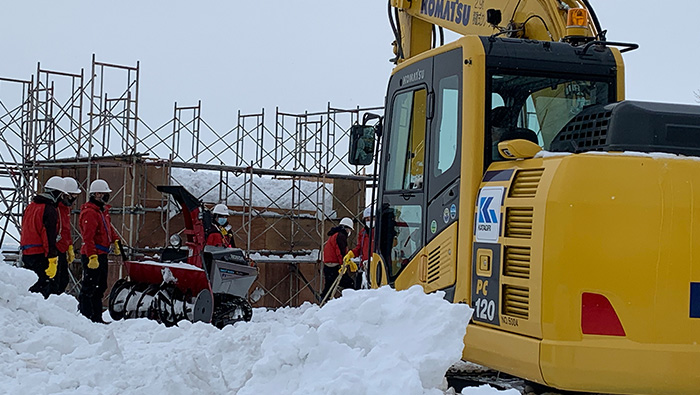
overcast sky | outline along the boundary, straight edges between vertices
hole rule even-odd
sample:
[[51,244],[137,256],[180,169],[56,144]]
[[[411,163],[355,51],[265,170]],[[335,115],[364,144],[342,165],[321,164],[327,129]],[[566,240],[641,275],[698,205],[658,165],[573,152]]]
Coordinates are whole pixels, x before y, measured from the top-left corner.
[[[285,112],[324,111],[327,101],[339,108],[383,106],[386,82],[391,70],[391,34],[384,0],[344,2],[331,0],[263,1],[240,1],[124,0],[113,2],[88,0],[6,1],[0,26],[0,77],[28,79],[36,71],[37,61],[46,69],[79,73],[82,67],[89,73],[91,57],[94,52],[98,61],[134,66],[140,60],[140,117],[154,127],[172,117],[173,102],[192,106],[201,98],[203,118],[215,124],[234,125],[237,109],[248,114],[263,108],[272,113],[277,105]],[[618,0],[591,0],[610,41],[637,42],[641,48],[624,55],[627,71],[627,98],[634,99],[695,104],[694,90],[700,88],[697,72],[697,31],[686,16],[700,15],[700,2],[688,0],[666,0],[663,7]]]

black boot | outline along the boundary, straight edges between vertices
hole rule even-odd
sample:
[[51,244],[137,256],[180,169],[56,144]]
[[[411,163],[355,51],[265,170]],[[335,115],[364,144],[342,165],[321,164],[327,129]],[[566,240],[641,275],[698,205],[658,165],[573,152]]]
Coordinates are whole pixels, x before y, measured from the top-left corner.
[[96,323],[99,323],[106,324],[102,317],[103,311],[102,307],[101,298],[95,298],[92,302],[92,313],[91,320]]

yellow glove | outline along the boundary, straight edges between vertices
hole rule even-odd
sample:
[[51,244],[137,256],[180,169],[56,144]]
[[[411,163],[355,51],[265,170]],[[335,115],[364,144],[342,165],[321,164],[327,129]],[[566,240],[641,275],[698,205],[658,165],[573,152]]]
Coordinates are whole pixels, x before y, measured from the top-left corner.
[[352,260],[350,260],[346,263],[348,263],[349,269],[352,273],[356,272],[358,269],[358,265]]
[[98,257],[95,253],[94,255],[89,256],[89,260],[88,265],[87,265],[89,269],[97,269],[99,266]]
[[114,243],[114,247],[113,251],[115,255],[121,255],[121,251],[119,245],[119,240],[115,240]]
[[75,256],[74,249],[73,245],[69,245],[66,256],[67,258],[67,263],[71,263],[75,260]]
[[343,263],[350,265],[351,260],[355,257],[353,252],[351,249],[343,258]]
[[55,277],[57,270],[57,265],[58,257],[51,257],[53,258],[48,258],[48,267],[45,271],[46,275],[51,279]]

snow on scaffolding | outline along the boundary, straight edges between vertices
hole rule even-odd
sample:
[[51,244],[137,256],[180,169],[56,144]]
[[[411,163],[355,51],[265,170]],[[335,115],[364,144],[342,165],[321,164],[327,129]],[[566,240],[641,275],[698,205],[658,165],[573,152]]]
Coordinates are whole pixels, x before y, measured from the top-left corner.
[[[257,209],[264,208],[284,210],[296,210],[316,213],[317,218],[323,218],[322,208],[329,208],[326,214],[327,218],[335,218],[335,213],[330,210],[333,205],[333,183],[329,182],[301,180],[296,180],[296,184],[288,177],[274,178],[276,177],[253,175],[252,180],[252,200],[249,195],[251,191],[250,175],[242,175],[228,178],[225,188],[230,192],[225,203],[230,207],[243,206],[250,206]],[[171,172],[171,178],[174,184],[182,185],[195,196],[208,203],[224,203],[219,196],[220,173],[216,171],[200,170],[195,171],[189,169],[173,168]]]

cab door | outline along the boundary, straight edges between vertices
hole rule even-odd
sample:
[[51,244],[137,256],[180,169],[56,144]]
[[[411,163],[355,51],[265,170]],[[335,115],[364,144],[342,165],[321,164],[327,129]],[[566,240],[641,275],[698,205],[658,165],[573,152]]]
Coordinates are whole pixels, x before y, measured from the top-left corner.
[[[398,277],[410,266],[415,270],[415,265],[410,265],[425,245],[425,209],[426,194],[425,171],[427,160],[426,136],[430,126],[432,99],[432,75],[433,59],[426,59],[406,67],[395,73],[390,81],[387,97],[386,114],[387,125],[384,134],[379,194],[381,209],[378,219],[378,248],[384,262],[388,283],[394,285]],[[382,272],[377,269],[377,283],[382,283]]]
[[461,96],[463,59],[461,47],[434,57],[433,83],[435,102],[432,120],[428,137],[429,145],[428,166],[426,170],[427,188],[427,202],[425,235],[426,247],[421,258],[418,271],[426,292],[445,290],[447,299],[452,300],[456,278],[457,235],[457,223],[459,216],[460,155],[462,122],[461,116],[462,100]]
[[400,289],[421,283],[427,292],[452,286],[455,282],[456,232],[460,162],[460,146],[461,72],[462,58],[460,48],[418,62],[399,71],[392,78],[387,99],[387,109],[380,186],[381,213],[378,219],[379,239],[378,247],[384,261],[388,283]]

